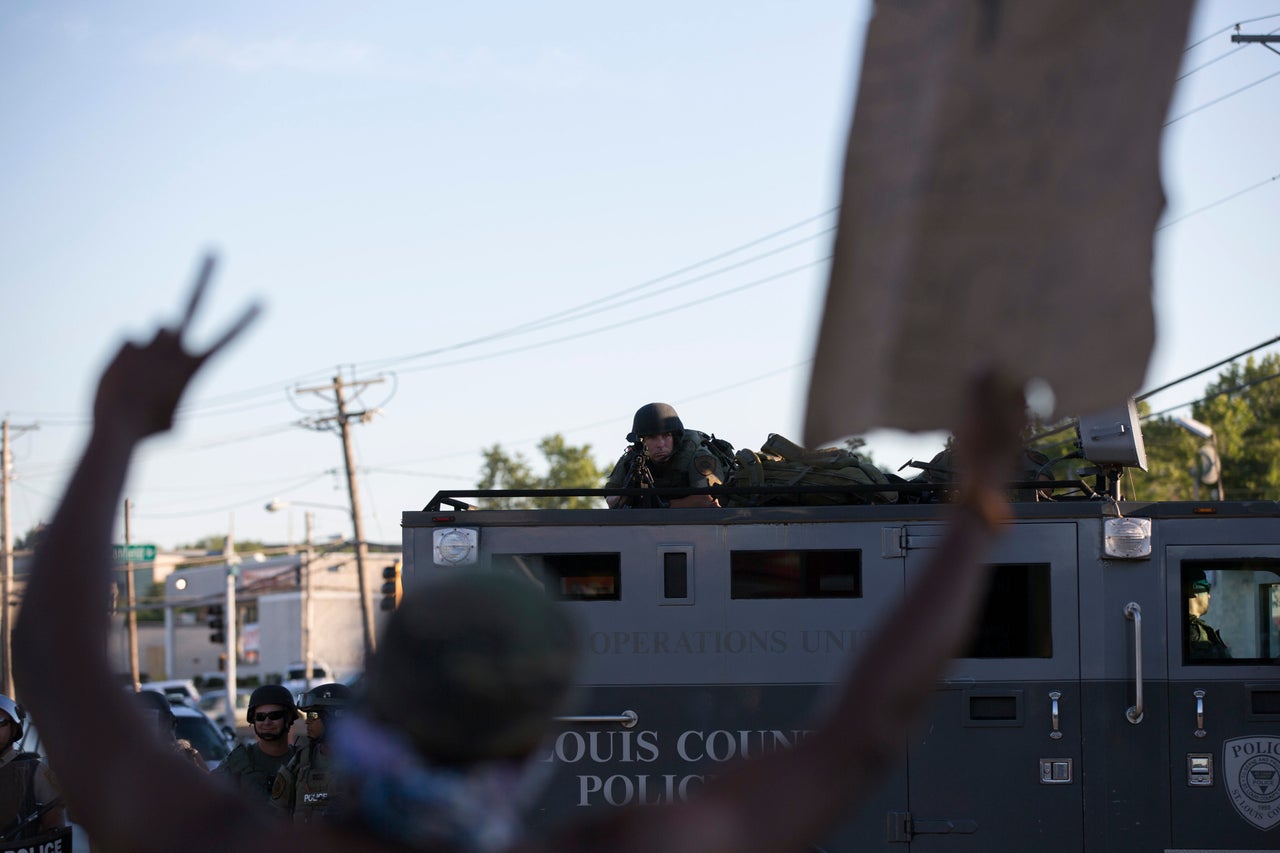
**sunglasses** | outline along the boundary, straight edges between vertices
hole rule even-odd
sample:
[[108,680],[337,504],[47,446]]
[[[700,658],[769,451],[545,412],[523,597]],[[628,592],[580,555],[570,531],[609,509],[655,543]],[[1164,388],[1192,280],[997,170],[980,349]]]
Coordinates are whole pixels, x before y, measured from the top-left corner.
[[304,712],[306,720],[313,721],[325,719],[326,716],[340,717],[342,714],[342,709],[333,709],[329,711],[308,711]]
[[255,722],[276,721],[282,720],[286,715],[286,711],[271,711],[273,712],[255,713],[254,718]]

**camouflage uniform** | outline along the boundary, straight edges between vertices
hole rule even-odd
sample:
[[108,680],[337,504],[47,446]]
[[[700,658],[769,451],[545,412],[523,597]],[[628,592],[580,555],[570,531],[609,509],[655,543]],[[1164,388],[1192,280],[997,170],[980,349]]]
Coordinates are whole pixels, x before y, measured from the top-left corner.
[[[708,436],[696,430],[684,430],[676,443],[671,456],[664,462],[649,461],[649,467],[654,479],[654,485],[659,488],[700,487],[719,485],[723,483],[726,475],[723,464],[705,444]],[[629,455],[624,453],[615,466],[606,483],[605,488],[624,488],[629,462]]]
[[1231,656],[1229,648],[1223,640],[1219,631],[1206,623],[1198,617],[1188,615],[1188,628],[1189,658],[1194,659],[1229,659]]
[[330,802],[330,789],[332,778],[328,749],[317,743],[308,743],[298,749],[276,774],[270,796],[270,803],[273,808],[290,815],[295,823],[304,824],[321,819]]
[[296,753],[292,745],[284,754],[277,756],[267,754],[256,744],[242,744],[237,746],[215,771],[215,775],[225,776],[233,781],[242,792],[256,800],[269,803],[277,773]]

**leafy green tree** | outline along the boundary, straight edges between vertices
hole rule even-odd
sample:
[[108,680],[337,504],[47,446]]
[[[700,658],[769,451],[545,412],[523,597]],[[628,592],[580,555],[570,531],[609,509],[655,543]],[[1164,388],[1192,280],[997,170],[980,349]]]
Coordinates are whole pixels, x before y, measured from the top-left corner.
[[[226,535],[210,535],[191,543],[177,546],[179,550],[203,550],[211,552],[220,552],[224,549],[226,541]],[[267,547],[263,542],[255,540],[236,540],[234,544],[236,553],[248,553],[260,551]]]
[[[536,474],[530,461],[521,453],[508,454],[498,443],[482,452],[483,462],[477,488],[509,490],[538,489],[599,488],[607,472],[594,461],[590,454],[590,445],[573,446],[566,443],[562,435],[557,433],[543,438],[538,445],[546,470],[545,474]],[[486,501],[486,507],[498,509],[531,508],[598,508],[604,505],[602,499],[591,497],[544,496],[532,498],[497,498]]]
[[[1280,497],[1280,355],[1270,354],[1257,361],[1251,357],[1242,364],[1233,364],[1222,371],[1206,389],[1204,398],[1192,406],[1192,417],[1212,428],[1220,461],[1224,497],[1229,500],[1274,500]],[[1148,458],[1148,473],[1132,472],[1140,499],[1167,500],[1192,499],[1196,492],[1194,474],[1199,450],[1204,441],[1185,430],[1173,418],[1155,417],[1144,421],[1143,428]],[[1216,487],[1200,485],[1201,499],[1216,493]]]
[[45,530],[46,526],[42,521],[30,529],[23,535],[18,537],[12,546],[15,551],[21,551],[34,550],[37,546]]

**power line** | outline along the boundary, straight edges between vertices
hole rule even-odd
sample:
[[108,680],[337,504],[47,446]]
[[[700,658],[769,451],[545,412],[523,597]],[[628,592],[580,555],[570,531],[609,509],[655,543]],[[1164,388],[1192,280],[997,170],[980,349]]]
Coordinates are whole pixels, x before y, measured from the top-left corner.
[[1162,126],[1167,127],[1174,123],[1219,103],[1280,75],[1280,71],[1276,71],[1225,95],[1198,106],[1175,118],[1168,120]]
[[1135,401],[1143,401],[1156,394],[1176,385],[1245,356],[1265,347],[1280,341],[1280,336],[1277,336],[1191,373],[1135,396]]
[[1239,21],[1222,28],[1206,36],[1184,48],[1184,53],[1187,52],[1217,36],[1238,28],[1242,25],[1270,19],[1280,17],[1280,13],[1273,14]]
[[833,208],[820,214],[677,270],[587,302],[551,313],[540,318],[463,341],[408,355],[392,357],[366,362],[365,369],[378,369],[435,356],[484,343],[528,333],[624,306],[724,274],[786,251],[834,232],[833,226],[801,239],[647,294],[636,295],[641,291],[770,240],[808,224],[839,209]]
[[473,363],[580,339],[632,325],[709,302],[769,283],[828,262],[832,256],[828,255],[810,262],[740,285],[674,306],[572,334],[490,353],[421,366],[404,368],[401,372],[409,373]]
[[1159,231],[1191,217],[1207,211],[1280,179],[1280,173],[1269,178],[1196,209],[1162,223],[1154,230]]

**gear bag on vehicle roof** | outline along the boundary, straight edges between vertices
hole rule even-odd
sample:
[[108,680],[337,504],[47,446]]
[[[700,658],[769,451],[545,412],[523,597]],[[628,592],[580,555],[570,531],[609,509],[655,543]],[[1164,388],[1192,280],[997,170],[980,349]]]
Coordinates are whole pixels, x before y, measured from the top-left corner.
[[[806,449],[777,434],[770,434],[758,453],[744,449],[737,452],[733,486],[812,486],[889,485],[889,478],[868,460],[851,450],[839,448]],[[781,496],[750,500],[751,505],[778,504],[824,505],[854,503],[895,503],[898,493],[893,490],[867,492],[804,492],[794,496]]]

